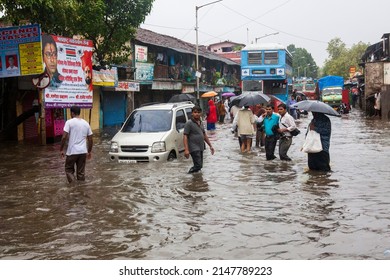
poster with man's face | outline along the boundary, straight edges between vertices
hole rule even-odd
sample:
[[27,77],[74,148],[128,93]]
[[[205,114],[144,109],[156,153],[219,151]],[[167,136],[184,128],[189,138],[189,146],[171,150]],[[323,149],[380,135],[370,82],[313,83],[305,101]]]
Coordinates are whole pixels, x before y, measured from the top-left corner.
[[13,77],[42,74],[43,69],[41,51],[41,34],[40,27],[37,23],[32,25],[15,26],[0,28],[0,77]]
[[45,67],[45,71],[50,77],[50,85],[44,89],[45,108],[66,108],[75,105],[85,108],[92,108],[93,98],[92,75],[92,41],[88,40],[80,40],[58,36],[44,34],[42,37],[42,51]]

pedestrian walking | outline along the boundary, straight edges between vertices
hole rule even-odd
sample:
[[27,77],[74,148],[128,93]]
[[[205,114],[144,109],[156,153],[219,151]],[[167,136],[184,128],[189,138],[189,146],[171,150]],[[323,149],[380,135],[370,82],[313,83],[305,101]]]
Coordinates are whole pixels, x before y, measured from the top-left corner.
[[214,153],[214,149],[205,131],[203,124],[201,120],[201,115],[202,111],[199,106],[194,106],[192,109],[192,115],[191,119],[187,121],[184,127],[184,134],[183,138],[184,146],[184,156],[188,159],[190,154],[193,161],[193,165],[187,173],[193,173],[198,172],[202,169],[203,165],[203,153],[205,149],[205,145],[204,142],[206,142],[210,148],[212,156]]
[[374,110],[375,108],[375,115],[373,116],[376,116],[380,118],[381,118],[381,94],[380,89],[377,89],[377,91],[374,95],[375,99]]
[[[265,135],[264,130],[263,121],[257,121],[256,124],[256,137],[255,146],[258,147],[263,147],[264,145],[264,141]],[[262,104],[261,104],[258,109],[256,114],[258,118],[262,118],[260,117],[266,112]]]
[[225,119],[229,121],[231,120],[230,111],[229,104],[229,100],[230,102],[229,98],[226,98],[224,102],[225,112]]
[[215,123],[217,122],[217,109],[213,100],[211,98],[208,102],[208,106],[206,121],[207,119],[207,130],[211,130],[212,131],[216,129]]
[[224,121],[226,113],[224,102],[221,100],[217,103],[217,107],[218,121],[221,125],[222,123],[223,125]]
[[277,114],[273,112],[273,108],[271,104],[267,104],[266,107],[266,111],[258,121],[259,122],[263,121],[264,131],[266,136],[265,137],[265,143],[266,159],[268,160],[272,160],[276,158],[275,154],[275,150],[278,138],[278,136],[274,128],[274,127],[278,127],[280,116]]
[[329,171],[331,170],[330,165],[330,157],[329,150],[330,146],[331,128],[331,124],[330,120],[326,115],[322,113],[312,112],[313,118],[309,125],[310,130],[314,130],[320,134],[321,141],[322,147],[322,151],[318,153],[308,153],[308,165],[310,170]]
[[[72,106],[70,110],[72,118],[66,121],[63,132],[60,148],[61,158],[65,157],[64,149],[66,141],[68,140],[68,146],[66,152],[65,167],[65,171],[68,182],[71,183],[77,178],[78,181],[85,181],[85,174],[86,158],[91,159],[92,145],[93,147],[92,131],[89,123],[80,117],[80,107],[76,106]],[[75,165],[76,167],[76,178],[75,175]]]
[[278,106],[278,111],[280,116],[279,123],[279,127],[278,131],[281,135],[280,134],[279,145],[279,155],[281,160],[290,161],[291,161],[291,157],[288,157],[287,153],[292,143],[292,138],[291,131],[295,130],[296,129],[296,125],[294,119],[287,111],[287,107],[285,104],[281,104],[279,105]]
[[256,119],[253,113],[248,106],[245,107],[239,110],[233,122],[233,126],[237,125],[237,127],[238,135],[241,141],[241,152],[250,152],[251,148],[252,140],[255,130],[254,129],[254,124],[256,120]]
[[299,118],[297,116],[297,111],[295,107],[294,109],[294,104],[296,104],[297,103],[296,98],[293,94],[291,97],[291,100],[289,102],[289,114],[295,119]]

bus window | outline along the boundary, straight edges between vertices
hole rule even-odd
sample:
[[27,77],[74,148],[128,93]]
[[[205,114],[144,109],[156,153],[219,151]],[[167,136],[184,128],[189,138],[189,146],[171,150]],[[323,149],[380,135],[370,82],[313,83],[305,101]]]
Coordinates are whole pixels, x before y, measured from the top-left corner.
[[278,64],[278,52],[265,52],[264,57],[264,64]]
[[260,52],[252,52],[248,53],[248,64],[262,64],[262,53]]

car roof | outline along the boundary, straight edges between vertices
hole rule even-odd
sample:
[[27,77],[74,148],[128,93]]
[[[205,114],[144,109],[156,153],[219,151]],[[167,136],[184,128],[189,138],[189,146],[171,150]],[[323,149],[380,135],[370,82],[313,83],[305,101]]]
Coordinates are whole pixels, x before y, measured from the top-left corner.
[[186,102],[169,103],[165,103],[149,104],[145,104],[142,106],[136,109],[137,110],[171,110],[175,108],[179,108],[177,109],[184,108],[191,108],[195,105],[193,103],[189,101],[184,101]]

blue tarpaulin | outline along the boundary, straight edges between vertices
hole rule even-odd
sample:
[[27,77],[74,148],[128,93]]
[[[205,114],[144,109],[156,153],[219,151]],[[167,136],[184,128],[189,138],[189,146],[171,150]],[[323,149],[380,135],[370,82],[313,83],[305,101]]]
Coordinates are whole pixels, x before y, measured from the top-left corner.
[[338,86],[343,87],[344,83],[344,81],[343,77],[339,76],[326,76],[319,79],[318,82],[319,89],[322,91],[323,88],[330,87]]

